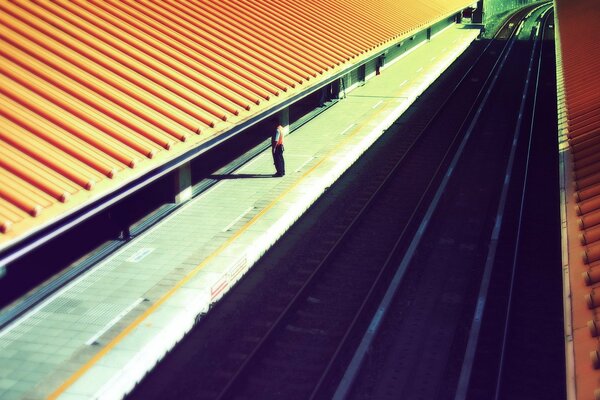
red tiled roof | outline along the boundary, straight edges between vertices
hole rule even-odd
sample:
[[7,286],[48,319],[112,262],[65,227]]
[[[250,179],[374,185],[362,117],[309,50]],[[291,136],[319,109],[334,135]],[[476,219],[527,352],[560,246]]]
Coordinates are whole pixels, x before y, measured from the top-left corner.
[[473,0],[412,0],[408,2],[384,1],[375,5],[361,0],[308,0],[297,2],[286,0],[206,0],[202,1],[150,0],[143,1],[119,0],[0,1],[0,248],[87,203],[104,195],[258,113],[374,54],[392,41],[400,39],[469,5]]
[[600,19],[600,8],[596,0],[555,0],[558,34],[557,73],[559,92],[559,126],[563,141],[562,150],[565,156],[565,193],[566,229],[564,237],[567,265],[569,273],[565,286],[567,351],[567,378],[569,398],[585,399],[592,398],[600,399],[600,344],[598,340],[600,315],[600,261],[600,73],[600,43],[597,39],[597,30]]

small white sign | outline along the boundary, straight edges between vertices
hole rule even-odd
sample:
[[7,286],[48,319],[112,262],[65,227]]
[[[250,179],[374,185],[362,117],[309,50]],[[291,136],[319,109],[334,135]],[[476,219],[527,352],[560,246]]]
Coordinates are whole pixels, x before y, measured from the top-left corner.
[[154,248],[141,248],[135,253],[130,257],[126,260],[128,261],[126,262],[137,263],[140,261],[155,250]]

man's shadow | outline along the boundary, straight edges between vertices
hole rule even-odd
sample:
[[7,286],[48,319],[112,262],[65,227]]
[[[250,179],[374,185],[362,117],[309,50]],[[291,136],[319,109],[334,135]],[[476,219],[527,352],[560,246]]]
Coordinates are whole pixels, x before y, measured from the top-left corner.
[[260,178],[272,178],[274,174],[227,174],[223,175],[211,175],[207,178],[219,180],[234,179]]

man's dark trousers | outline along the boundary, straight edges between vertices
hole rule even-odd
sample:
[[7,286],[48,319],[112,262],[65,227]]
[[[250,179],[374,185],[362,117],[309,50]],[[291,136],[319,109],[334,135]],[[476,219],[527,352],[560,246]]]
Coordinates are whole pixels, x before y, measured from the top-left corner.
[[274,150],[273,151],[273,157],[277,175],[281,176],[285,175],[285,164],[283,156],[283,150],[284,152],[283,146],[276,146]]

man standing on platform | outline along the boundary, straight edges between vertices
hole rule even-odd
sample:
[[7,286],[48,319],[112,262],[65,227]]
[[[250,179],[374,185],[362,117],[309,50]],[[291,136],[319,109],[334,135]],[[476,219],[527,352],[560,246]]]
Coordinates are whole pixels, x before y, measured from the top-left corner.
[[275,131],[273,132],[271,144],[272,148],[272,152],[274,163],[276,170],[276,174],[273,176],[281,177],[285,175],[285,164],[283,156],[284,148],[283,144],[284,140],[284,129],[279,122],[275,122],[277,125]]

